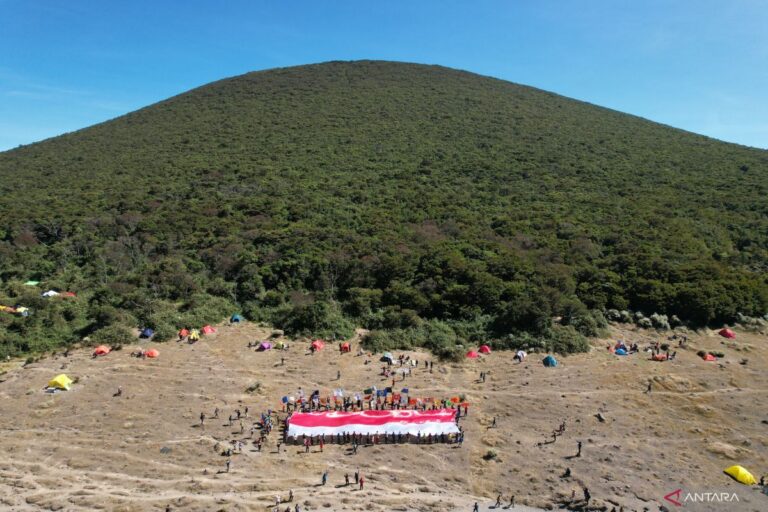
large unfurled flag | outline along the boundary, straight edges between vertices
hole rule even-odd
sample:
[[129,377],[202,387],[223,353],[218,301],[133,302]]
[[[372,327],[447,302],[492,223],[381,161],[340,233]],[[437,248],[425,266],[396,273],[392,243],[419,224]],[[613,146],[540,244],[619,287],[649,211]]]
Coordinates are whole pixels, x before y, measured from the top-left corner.
[[448,409],[440,409],[426,411],[404,410],[377,410],[350,412],[333,411],[325,412],[295,413],[288,420],[288,437],[328,435],[334,435],[343,433],[374,434],[390,434],[433,435],[459,433],[458,427],[455,423],[455,411]]

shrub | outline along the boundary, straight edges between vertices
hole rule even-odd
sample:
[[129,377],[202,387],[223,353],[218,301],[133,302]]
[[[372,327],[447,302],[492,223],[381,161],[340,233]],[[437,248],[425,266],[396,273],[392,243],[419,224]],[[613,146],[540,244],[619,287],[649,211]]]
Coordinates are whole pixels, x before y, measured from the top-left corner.
[[663,330],[669,330],[670,326],[667,315],[657,314],[659,313],[654,313],[649,317],[652,324],[656,329]]
[[646,317],[642,317],[637,320],[637,325],[640,327],[648,329],[652,328],[653,326],[652,320]]
[[120,345],[135,338],[135,336],[127,327],[120,325],[112,325],[96,330],[90,335],[90,339],[93,344],[98,345],[102,344],[107,345]]
[[487,461],[494,460],[498,458],[498,455],[496,451],[491,449],[492,450],[488,450],[483,456],[483,459]]

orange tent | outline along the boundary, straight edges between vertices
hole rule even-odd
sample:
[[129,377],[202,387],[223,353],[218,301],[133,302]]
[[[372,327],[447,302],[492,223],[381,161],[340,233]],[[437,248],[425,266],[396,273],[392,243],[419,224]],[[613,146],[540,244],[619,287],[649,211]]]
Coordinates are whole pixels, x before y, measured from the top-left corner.
[[350,352],[351,350],[351,346],[349,342],[345,342],[340,344],[340,352]]
[[190,333],[188,329],[184,328],[182,328],[178,333],[181,338],[188,336]]
[[736,337],[735,333],[731,330],[727,328],[722,328],[719,332],[720,335],[727,338],[732,339]]
[[62,292],[61,295],[63,297],[76,297],[76,295],[74,292],[66,291],[64,292]]
[[111,350],[110,348],[104,345],[100,345],[95,348],[93,354],[95,356],[99,356],[108,354]]
[[466,355],[467,358],[473,358],[471,359],[478,358],[479,356],[478,352],[474,351],[468,351]]
[[212,326],[208,325],[207,325],[201,328],[202,335],[203,334],[211,334],[216,332],[214,328]]
[[481,347],[480,345],[479,351],[480,353],[487,354],[491,353],[491,349],[490,346],[486,345],[482,345]]
[[324,346],[324,342],[320,340],[315,340],[311,343],[311,347],[315,349],[316,350],[321,350]]
[[155,349],[150,349],[145,352],[145,356],[149,358],[157,358],[159,355],[159,351]]

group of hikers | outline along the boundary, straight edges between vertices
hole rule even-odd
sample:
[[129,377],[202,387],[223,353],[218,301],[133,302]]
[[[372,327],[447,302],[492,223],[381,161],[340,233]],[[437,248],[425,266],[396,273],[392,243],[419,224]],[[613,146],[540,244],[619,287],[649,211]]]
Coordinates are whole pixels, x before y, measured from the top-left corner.
[[419,431],[416,435],[400,433],[357,433],[347,432],[327,435],[309,436],[305,435],[285,437],[286,444],[303,445],[305,448],[305,452],[309,452],[311,447],[318,446],[321,453],[325,444],[351,445],[354,454],[359,446],[370,446],[382,444],[436,444],[440,443],[451,444],[462,444],[464,440],[464,431],[460,426],[459,433],[423,434]]

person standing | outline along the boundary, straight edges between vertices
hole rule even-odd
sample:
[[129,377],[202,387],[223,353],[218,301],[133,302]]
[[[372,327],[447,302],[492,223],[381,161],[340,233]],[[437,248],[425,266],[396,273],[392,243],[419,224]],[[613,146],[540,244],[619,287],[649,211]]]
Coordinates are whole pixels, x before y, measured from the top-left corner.
[[588,488],[584,487],[583,490],[585,506],[585,508],[588,507],[589,503],[589,502],[591,499],[591,493],[590,493]]
[[582,447],[582,442],[580,441],[578,441],[577,446],[577,452],[576,457],[581,457]]
[[227,459],[226,464],[226,473],[229,473],[231,468],[231,459]]
[[359,481],[359,470],[356,470],[354,474],[355,485],[358,485]]
[[365,483],[364,475],[360,475],[359,482],[359,489],[362,490],[364,489],[364,481]]
[[323,472],[322,477],[322,485],[325,486],[327,482],[328,476],[328,472],[327,470]]

